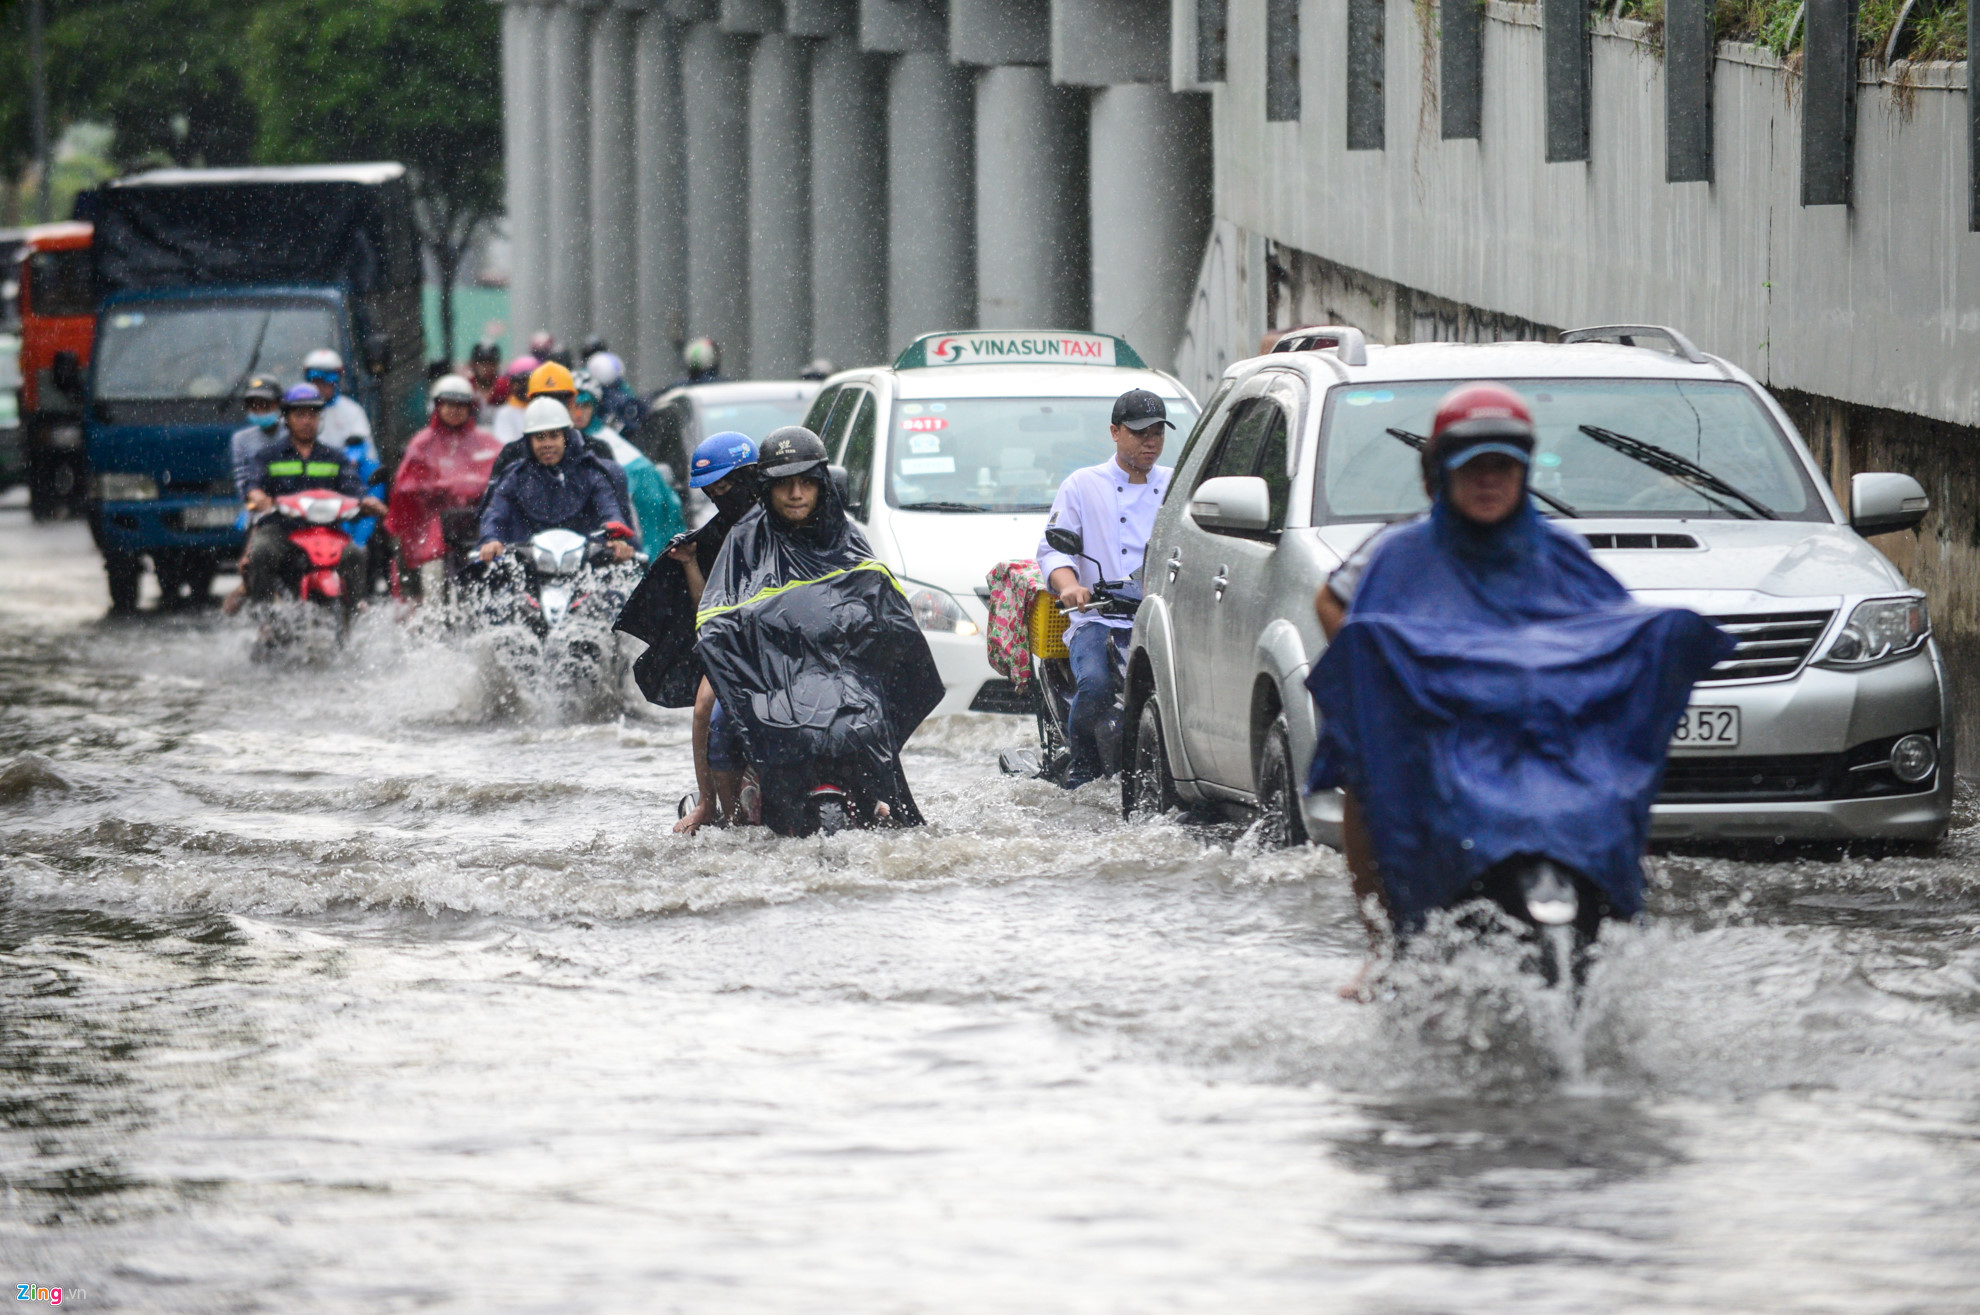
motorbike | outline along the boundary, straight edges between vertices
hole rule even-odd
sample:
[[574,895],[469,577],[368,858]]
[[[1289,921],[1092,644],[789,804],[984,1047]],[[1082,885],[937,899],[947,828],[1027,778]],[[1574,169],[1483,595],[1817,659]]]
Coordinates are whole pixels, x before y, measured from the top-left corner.
[[[353,542],[347,526],[360,512],[360,500],[331,489],[312,489],[277,497],[275,507],[262,515],[280,518],[289,540],[304,555],[301,572],[291,571],[298,602],[336,608],[336,635],[341,641],[357,599],[346,599],[345,583],[338,569],[345,549]],[[253,653],[258,661],[278,646],[296,642],[307,618],[274,610],[264,617]]]
[[1507,919],[1523,947],[1523,967],[1538,974],[1549,987],[1559,985],[1565,977],[1577,990],[1584,982],[1589,965],[1589,952],[1600,934],[1602,923],[1615,917],[1612,908],[1586,876],[1542,854],[1521,854],[1494,865],[1462,891],[1456,910],[1458,924],[1470,932],[1487,935],[1507,929]]
[[[879,810],[884,807],[872,793],[857,784],[861,776],[854,763],[814,760],[796,764],[770,766],[750,765],[744,772],[738,799],[738,815],[730,824],[765,825],[777,834],[789,837],[832,836],[849,829],[866,829],[887,820]],[[690,792],[679,801],[677,816],[686,817],[699,802],[699,792]]]
[[646,560],[641,554],[624,563],[615,560],[612,543],[633,537],[629,528],[614,522],[588,536],[566,529],[544,530],[486,563],[474,562],[460,576],[479,593],[481,618],[512,675],[540,675],[556,691],[579,703],[602,703],[617,698],[627,678],[627,665],[612,627]]
[[[1072,613],[1084,613],[1098,617],[1133,618],[1142,600],[1142,587],[1136,579],[1100,580],[1092,587],[1092,600],[1082,607],[1065,610],[1049,592],[1042,590],[1033,598],[1027,618],[1032,679],[1028,682],[1039,741],[1039,750],[1013,749],[1002,751],[998,762],[1003,773],[1063,783],[1071,769],[1070,705],[1076,684],[1064,638]],[[1116,671],[1114,705],[1096,727],[1095,737],[1104,776],[1115,776],[1119,773],[1125,690],[1125,656],[1117,645],[1108,645],[1108,656]],[[1083,551],[1083,538],[1077,531],[1056,526],[1046,529],[1046,541],[1059,552],[1101,565]]]

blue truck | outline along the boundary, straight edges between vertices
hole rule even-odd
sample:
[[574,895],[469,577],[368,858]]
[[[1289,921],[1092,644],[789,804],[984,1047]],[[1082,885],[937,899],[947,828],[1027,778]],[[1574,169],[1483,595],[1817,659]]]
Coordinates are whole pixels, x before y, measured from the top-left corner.
[[86,376],[60,382],[82,396],[90,488],[87,515],[108,576],[113,612],[133,611],[147,559],[168,602],[205,598],[216,573],[237,561],[246,537],[231,474],[230,435],[246,423],[239,396],[250,375],[273,374],[286,386],[302,381],[302,358],[315,348],[334,348],[345,360],[344,387],[367,409],[383,463],[391,470],[420,421],[423,367],[422,272],[409,185],[401,164],[376,164],[153,171],[110,182],[94,197],[93,277],[97,300],[94,348]]

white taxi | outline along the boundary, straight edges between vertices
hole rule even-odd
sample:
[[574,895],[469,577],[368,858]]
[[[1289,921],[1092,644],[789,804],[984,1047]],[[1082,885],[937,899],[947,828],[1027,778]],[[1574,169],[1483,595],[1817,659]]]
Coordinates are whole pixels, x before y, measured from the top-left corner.
[[[1070,472],[1105,461],[1114,451],[1109,433],[1112,403],[1122,393],[1139,387],[1164,398],[1177,434],[1187,434],[1199,413],[1196,401],[1174,376],[1150,368],[1126,341],[1110,335],[1043,330],[976,330],[923,335],[908,346],[891,366],[846,370],[828,378],[804,420],[846,472],[850,512],[864,527],[877,557],[899,577],[931,646],[947,690],[937,714],[971,711],[1029,712],[987,660],[988,571],[1000,561],[1033,556],[1059,483]],[[1180,440],[1172,440],[1161,461],[1170,465]]]

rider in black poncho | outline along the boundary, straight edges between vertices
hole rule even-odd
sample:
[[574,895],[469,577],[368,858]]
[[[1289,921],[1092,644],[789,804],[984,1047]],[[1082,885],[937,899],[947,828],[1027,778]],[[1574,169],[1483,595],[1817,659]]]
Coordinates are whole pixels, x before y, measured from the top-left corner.
[[799,831],[807,789],[826,780],[850,790],[862,821],[922,822],[900,767],[900,746],[943,697],[943,682],[902,589],[848,517],[820,440],[810,431],[793,425],[769,434],[761,448],[762,506],[735,525],[714,564],[700,602],[696,651],[725,709],[738,720],[761,786],[764,823],[785,834]]

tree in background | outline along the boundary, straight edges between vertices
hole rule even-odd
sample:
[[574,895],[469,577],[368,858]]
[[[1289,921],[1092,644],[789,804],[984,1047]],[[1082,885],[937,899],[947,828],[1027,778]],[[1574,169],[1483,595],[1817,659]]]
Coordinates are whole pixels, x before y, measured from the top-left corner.
[[439,274],[442,344],[454,343],[453,284],[462,260],[482,223],[500,213],[503,204],[499,7],[480,0],[264,0],[253,8],[243,44],[246,87],[260,114],[256,158],[267,163],[398,160],[408,167],[420,232]]

